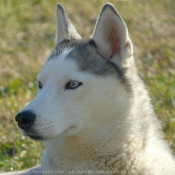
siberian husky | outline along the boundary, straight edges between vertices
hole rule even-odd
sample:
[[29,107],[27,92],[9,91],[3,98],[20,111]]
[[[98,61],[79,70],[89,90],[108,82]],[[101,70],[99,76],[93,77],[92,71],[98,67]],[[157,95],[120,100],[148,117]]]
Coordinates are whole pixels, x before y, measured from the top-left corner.
[[119,14],[111,4],[106,4],[101,11],[94,31],[90,39],[86,40],[79,35],[68,17],[62,5],[57,4],[57,26],[56,45],[37,79],[38,85],[38,94],[36,98],[16,116],[17,123],[23,134],[34,140],[43,142],[45,149],[41,161],[41,165],[25,171],[13,173],[23,175],[43,174],[47,175],[54,174],[80,174],[87,175],[91,174],[116,175],[175,175],[175,160],[167,144],[164,140],[160,123],[155,114],[147,91],[138,73],[133,56],[133,46],[125,23]]

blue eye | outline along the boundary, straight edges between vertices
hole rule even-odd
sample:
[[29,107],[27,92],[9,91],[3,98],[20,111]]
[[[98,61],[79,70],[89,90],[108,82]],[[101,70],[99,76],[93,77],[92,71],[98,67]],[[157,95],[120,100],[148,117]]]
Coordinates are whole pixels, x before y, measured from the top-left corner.
[[41,82],[39,81],[36,83],[38,84],[38,88],[41,89],[42,89],[43,86]]
[[82,82],[74,81],[75,80],[70,80],[70,81],[66,83],[65,88],[67,91],[68,89],[72,90],[77,88],[83,84]]

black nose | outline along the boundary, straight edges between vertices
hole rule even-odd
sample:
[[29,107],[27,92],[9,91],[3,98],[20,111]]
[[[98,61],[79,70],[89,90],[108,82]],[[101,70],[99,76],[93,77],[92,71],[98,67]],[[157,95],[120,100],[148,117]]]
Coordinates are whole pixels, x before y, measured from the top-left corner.
[[30,110],[25,110],[27,111],[23,111],[17,114],[15,118],[15,119],[18,123],[19,128],[26,130],[30,129],[32,126],[34,122],[36,117],[35,113]]

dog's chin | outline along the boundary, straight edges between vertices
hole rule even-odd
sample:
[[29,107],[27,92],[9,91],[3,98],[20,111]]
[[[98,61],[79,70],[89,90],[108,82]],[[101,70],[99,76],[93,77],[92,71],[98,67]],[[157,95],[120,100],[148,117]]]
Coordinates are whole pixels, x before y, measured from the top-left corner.
[[48,141],[53,139],[55,138],[45,137],[37,135],[33,135],[32,133],[32,135],[28,134],[26,136],[33,140],[40,142]]

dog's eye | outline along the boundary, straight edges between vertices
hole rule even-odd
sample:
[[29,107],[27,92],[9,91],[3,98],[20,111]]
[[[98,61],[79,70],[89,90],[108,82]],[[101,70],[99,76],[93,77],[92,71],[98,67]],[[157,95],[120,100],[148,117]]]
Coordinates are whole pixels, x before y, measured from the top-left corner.
[[68,89],[75,89],[82,85],[84,83],[72,80],[70,80],[65,86],[66,91]]
[[43,86],[41,82],[39,81],[36,83],[38,84],[38,88],[41,89],[42,89]]

